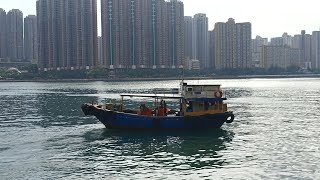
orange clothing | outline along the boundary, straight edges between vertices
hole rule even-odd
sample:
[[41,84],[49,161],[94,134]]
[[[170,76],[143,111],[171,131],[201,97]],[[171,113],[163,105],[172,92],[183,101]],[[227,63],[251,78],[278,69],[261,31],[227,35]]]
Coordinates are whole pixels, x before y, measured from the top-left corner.
[[159,107],[158,112],[158,114],[156,115],[161,116],[165,116],[166,113],[167,115],[170,110],[169,108],[166,108],[166,112],[165,112],[163,107]]
[[153,115],[153,111],[151,109],[147,108],[145,112],[145,115],[150,116],[152,116]]
[[147,108],[144,108],[146,109],[142,109],[140,112],[140,115],[148,116],[152,116],[153,113],[151,109]]
[[162,108],[161,106],[158,110],[158,114],[156,115],[160,116],[164,116],[165,115],[164,110],[163,106]]

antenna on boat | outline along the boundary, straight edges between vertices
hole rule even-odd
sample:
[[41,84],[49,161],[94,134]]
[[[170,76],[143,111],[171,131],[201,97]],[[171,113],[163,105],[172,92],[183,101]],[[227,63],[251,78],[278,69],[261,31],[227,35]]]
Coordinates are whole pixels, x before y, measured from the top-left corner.
[[200,67],[198,70],[198,85],[200,85],[200,74],[201,76]]
[[182,66],[181,69],[182,73],[181,77],[181,81],[180,84],[182,85],[184,82],[184,66]]

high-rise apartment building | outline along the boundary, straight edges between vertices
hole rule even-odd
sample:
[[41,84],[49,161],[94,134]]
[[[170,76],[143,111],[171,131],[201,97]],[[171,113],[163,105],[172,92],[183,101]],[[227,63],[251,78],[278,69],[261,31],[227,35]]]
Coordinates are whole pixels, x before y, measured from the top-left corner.
[[34,15],[30,15],[24,18],[24,59],[28,61],[31,61],[36,62],[38,55],[38,49],[37,30],[37,17]]
[[99,65],[102,65],[103,63],[102,56],[103,58],[102,44],[102,40],[101,36],[98,36],[98,61]]
[[206,14],[202,14],[201,13],[194,15],[193,22],[193,59],[199,60],[202,68],[206,69],[210,67],[209,56],[208,47],[209,49],[208,30],[208,19],[206,16]]
[[173,50],[172,51],[171,55],[169,55],[169,59],[172,61],[169,63],[172,68],[181,68],[183,67],[185,63],[184,44],[184,5],[182,1],[178,0],[169,0],[171,1],[165,3],[169,3],[170,8],[167,12],[169,13],[169,21],[171,22],[171,26],[169,32],[169,39],[172,41],[169,41],[169,48]]
[[184,58],[184,19],[183,2],[176,0],[165,1],[163,0],[101,0],[102,37],[103,51],[103,65],[108,68],[112,69],[123,68],[174,68],[183,65]]
[[[142,17],[148,18],[147,17],[151,18],[151,10],[147,15],[147,11],[143,12],[144,8],[149,4],[143,4],[142,1],[130,0],[102,0],[101,2],[102,35],[103,53],[103,57],[104,65],[108,68],[112,69],[117,68],[131,68],[136,69],[138,65],[138,67],[143,67],[147,66],[147,56],[146,51],[147,53],[146,44],[150,48],[151,44],[147,42],[148,34],[147,28],[147,24],[143,23]],[[152,11],[156,7],[152,6]],[[149,11],[151,6],[149,3],[150,6]],[[150,57],[148,59],[151,60]]]
[[274,46],[285,46],[292,47],[293,45],[293,37],[289,35],[287,35],[289,34],[285,32],[281,37],[277,37],[271,38],[271,40],[269,44],[269,45]]
[[152,56],[153,68],[169,68],[169,44],[170,42],[169,35],[171,28],[169,28],[170,24],[169,19],[169,4],[162,0],[157,0],[159,1],[152,1]]
[[269,45],[272,46],[284,46],[284,39],[281,37],[273,37],[275,38],[271,38]]
[[284,32],[282,36],[284,45],[287,46],[292,47],[293,43],[293,38],[290,34],[289,36],[287,32],[285,32],[285,34]]
[[49,19],[50,19],[48,14],[49,10],[48,1],[42,0],[36,2],[37,14],[37,28],[38,48],[38,66],[40,70],[48,70],[51,66],[52,63],[49,63],[50,59],[49,58],[49,53],[51,53],[49,49],[49,28],[48,23]]
[[260,68],[258,67],[262,67],[261,61],[262,57],[262,48],[264,45],[268,45],[268,40],[267,38],[263,38],[259,36],[256,36],[256,38],[252,40],[252,59],[253,67]]
[[7,14],[7,41],[7,55],[11,62],[12,61],[22,61],[23,59],[23,12],[17,9],[11,9]]
[[78,65],[83,68],[85,67],[87,69],[96,67],[98,64],[98,36],[97,31],[98,33],[97,20],[97,0],[79,0],[76,1],[81,4],[80,11],[80,24],[82,24],[77,26],[82,29],[79,32],[81,41],[80,46],[81,44],[82,53],[80,57],[80,62]]
[[303,30],[302,29],[301,34],[297,35],[296,34],[293,38],[293,48],[296,48],[301,50],[300,59],[301,61],[299,66],[303,68],[311,68],[311,55],[312,57],[311,48],[311,44],[312,44],[311,40],[311,36],[310,34],[306,34],[305,30]]
[[136,54],[132,53],[132,49],[135,49],[135,38],[132,34],[134,30],[132,27],[134,27],[136,22],[135,18],[135,1],[113,0],[101,0],[101,13],[102,27],[103,65],[110,69],[119,68],[123,68],[130,65],[133,66],[135,63],[136,58],[135,57]]
[[291,66],[297,66],[297,63],[301,62],[300,61],[300,57],[301,49],[291,48],[289,46],[277,45],[263,45],[262,48],[262,60],[261,67],[267,69],[272,67],[276,67],[285,69]]
[[209,44],[208,23],[208,19],[205,14],[199,13],[200,14],[195,14],[193,18],[189,16],[184,17],[185,25],[185,53],[186,59],[193,60],[198,60],[200,63],[200,67],[205,69],[208,68],[212,67],[212,64],[209,57]]
[[236,41],[236,66],[238,68],[251,68],[252,66],[252,55],[251,40],[252,38],[251,23],[237,23],[236,26],[237,35],[236,36]]
[[320,69],[320,31],[314,31],[312,34],[312,59],[311,68],[314,69]]
[[268,45],[268,38],[263,38],[260,36],[256,36],[256,38],[252,40],[252,51],[255,52],[260,52],[263,50],[261,49],[263,45]]
[[[234,50],[233,48],[234,46],[234,41],[231,40],[235,37],[234,31],[234,27],[229,25],[226,23],[219,22],[215,24],[214,32],[215,40],[215,65],[216,69],[234,68],[233,62]],[[231,19],[228,20],[231,21]]]
[[209,55],[209,63],[211,68],[215,69],[215,35],[214,30],[210,31],[209,32],[209,49],[208,47]]
[[287,47],[280,45],[266,45],[262,46],[262,60],[261,67],[267,69],[273,67],[286,68],[288,63],[288,60],[286,54],[287,51],[286,50]]
[[311,69],[311,65],[312,53],[312,35],[308,34],[305,34],[304,38],[305,45],[303,55],[304,53],[304,68]]
[[185,36],[185,55],[186,59],[191,60],[193,57],[193,39],[192,41],[193,35],[193,18],[190,16],[185,16],[184,19],[185,26],[184,24],[185,30],[184,34]]
[[98,57],[97,24],[97,0],[67,0],[63,1],[59,0],[37,0],[38,34],[38,41],[39,47],[38,52],[38,65],[41,70],[59,70],[63,69],[67,70],[82,69],[90,69],[96,67],[98,63]]
[[7,36],[6,31],[7,31],[6,27],[7,29],[6,16],[6,11],[1,8],[0,9],[0,61],[6,59],[7,57]]
[[252,65],[251,41],[251,23],[235,23],[234,19],[230,18],[226,23],[219,22],[215,24],[214,34],[215,40],[215,65],[217,69],[234,68],[250,68]]

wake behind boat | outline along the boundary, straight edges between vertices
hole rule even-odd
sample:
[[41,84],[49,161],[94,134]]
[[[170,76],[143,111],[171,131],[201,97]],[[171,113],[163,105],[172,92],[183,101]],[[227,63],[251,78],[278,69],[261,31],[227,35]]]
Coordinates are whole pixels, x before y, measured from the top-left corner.
[[[178,89],[177,94],[122,94],[120,104],[108,104],[100,105],[87,103],[82,105],[81,108],[85,115],[93,115],[108,128],[113,129],[146,130],[203,130],[216,128],[220,128],[225,123],[232,123],[234,119],[233,111],[228,111],[227,104],[223,102],[227,100],[222,91],[220,85],[190,85],[182,82],[180,86],[180,92]],[[138,110],[125,108],[124,99],[126,98],[150,98],[154,99],[154,107],[150,108],[145,104],[141,104]],[[166,101],[176,101],[179,105],[179,110],[170,110]]]

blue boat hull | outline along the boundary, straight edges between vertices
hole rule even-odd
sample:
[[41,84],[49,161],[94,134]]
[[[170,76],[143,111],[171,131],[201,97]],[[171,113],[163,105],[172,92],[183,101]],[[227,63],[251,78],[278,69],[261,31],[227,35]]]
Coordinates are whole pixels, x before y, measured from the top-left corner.
[[90,111],[83,110],[86,115],[93,115],[109,129],[115,129],[138,130],[164,130],[168,131],[173,130],[204,130],[209,129],[220,128],[225,122],[230,123],[232,122],[234,117],[232,112],[228,112],[216,114],[210,114],[199,116],[167,116],[163,117],[151,116],[142,116],[135,114],[126,113],[106,110],[95,108],[92,107]]

